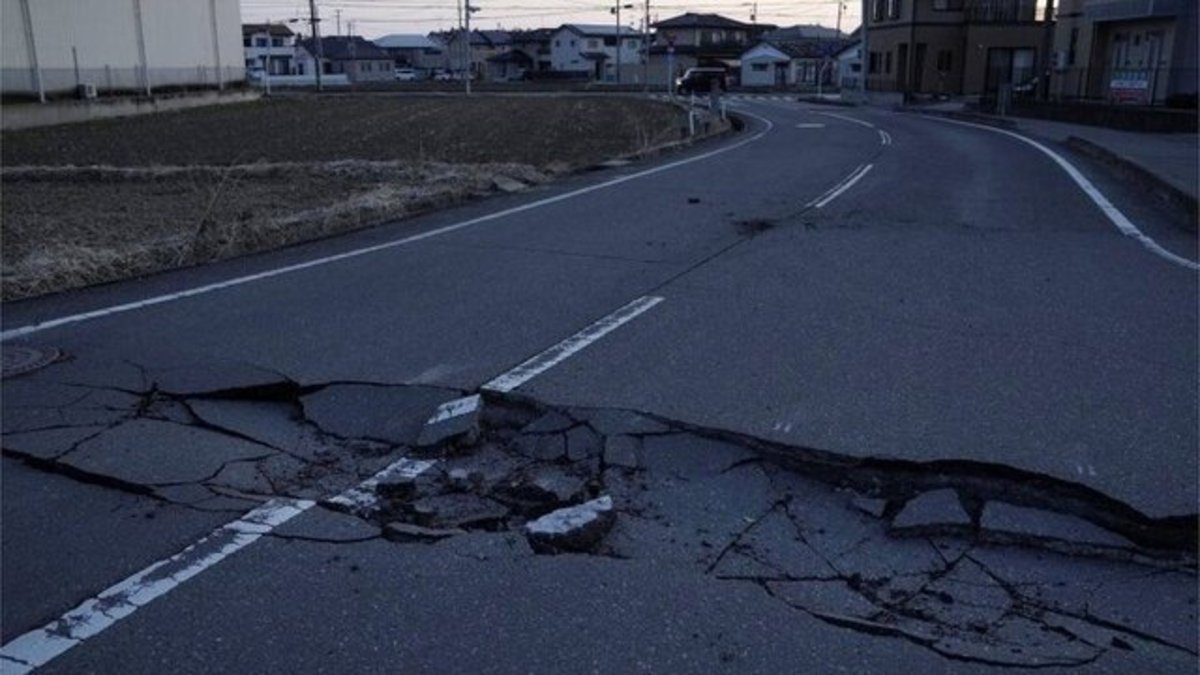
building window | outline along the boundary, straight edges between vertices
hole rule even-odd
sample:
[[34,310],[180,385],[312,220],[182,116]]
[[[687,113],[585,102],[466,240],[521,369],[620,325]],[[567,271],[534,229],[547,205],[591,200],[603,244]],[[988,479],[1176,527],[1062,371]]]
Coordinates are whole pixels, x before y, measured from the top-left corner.
[[268,47],[268,39],[264,37],[259,37],[254,39],[254,43],[256,47]]
[[963,0],[933,0],[932,5],[932,9],[935,11],[962,11],[964,6]]
[[751,65],[752,71],[757,72],[765,72],[768,68],[767,64],[763,63],[755,63]]
[[587,49],[596,49],[599,45],[599,41],[594,39],[589,39],[587,42]]
[[1073,27],[1070,33],[1069,44],[1067,56],[1067,65],[1071,66],[1075,65],[1076,59],[1076,53],[1079,34],[1079,27]]
[[952,70],[953,58],[953,52],[949,50],[939,50],[936,61],[936,68],[938,71],[945,72]]
[[562,44],[561,40],[555,40],[555,47],[561,47],[562,45]]
[[884,67],[884,74],[891,74],[892,66],[892,52],[888,51],[889,52],[885,52]]
[[281,38],[272,38],[271,43],[273,47],[284,47],[284,40]]
[[250,37],[249,36],[244,36],[243,41],[244,48],[245,47],[251,47],[252,45],[252,41]]
[[872,0],[872,19],[875,21],[879,21],[883,20],[886,0]]
[[875,74],[879,72],[879,53],[873,51],[869,53],[869,60],[868,73]]
[[888,8],[888,17],[892,19],[896,19],[900,18],[901,6],[901,0],[887,0]]

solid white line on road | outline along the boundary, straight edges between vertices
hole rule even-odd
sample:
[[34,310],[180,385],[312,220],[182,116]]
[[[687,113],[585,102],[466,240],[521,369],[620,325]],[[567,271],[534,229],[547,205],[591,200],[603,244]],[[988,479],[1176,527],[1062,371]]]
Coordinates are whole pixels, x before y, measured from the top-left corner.
[[765,129],[747,139],[704,153],[593,185],[396,240],[202,286],[122,304],[53,319],[0,332],[0,342],[66,325],[82,322],[179,300],[357,257],[421,241],[473,226],[571,199],[580,196],[714,157],[740,148],[757,141],[772,131],[775,125],[769,119],[750,113],[742,112],[766,124]]
[[21,635],[0,648],[0,671],[5,675],[30,672],[103,631],[184,582],[218,563],[314,505],[311,500],[271,500],[223,526],[170,558],[156,562],[97,595],[43,627]]
[[820,196],[805,205],[807,207],[822,208],[847,190],[855,184],[873,168],[873,164],[866,164],[858,167],[845,178]]
[[825,128],[826,125],[821,123],[800,123],[796,125],[796,128],[803,129],[816,129]]
[[866,121],[835,113],[823,112],[816,112],[814,113],[861,125],[872,129],[876,128],[874,124]]
[[477,394],[457,399],[444,403],[437,408],[431,418],[426,422],[426,426],[434,425],[458,416],[471,413],[478,409],[481,404],[481,397]]
[[570,337],[531,358],[482,386],[483,390],[505,393],[513,390],[580,351],[622,325],[630,321],[663,301],[663,297],[651,296],[643,296],[597,321]]
[[1150,237],[1146,235],[1114,205],[1075,167],[1060,155],[1037,141],[1011,131],[991,126],[933,116],[924,116],[928,119],[986,130],[1012,137],[1037,149],[1049,157],[1067,173],[1082,191],[1086,194],[1117,228],[1123,234],[1135,239],[1150,251],[1169,261],[1195,271],[1200,271],[1200,264],[1171,252],[1165,249]]
[[881,129],[877,129],[880,136],[881,145],[887,146],[891,144],[892,139],[889,133]]

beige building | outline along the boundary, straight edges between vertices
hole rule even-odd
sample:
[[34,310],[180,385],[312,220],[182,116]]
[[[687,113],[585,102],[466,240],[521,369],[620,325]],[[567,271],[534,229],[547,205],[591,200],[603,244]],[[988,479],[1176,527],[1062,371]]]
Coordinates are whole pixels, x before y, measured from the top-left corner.
[[980,95],[994,93],[1001,84],[1028,86],[1036,75],[1038,60],[1046,35],[1046,23],[1037,19],[1035,0],[869,0],[867,74],[869,90],[919,94]]
[[1054,72],[1050,92],[1057,99],[1090,99],[1134,103],[1164,103],[1179,97],[1194,97],[1197,91],[1197,0],[1061,0],[1055,34]]
[[199,86],[221,87],[226,83],[245,79],[239,0],[0,0],[0,90],[6,95],[40,95],[75,91],[79,85],[90,85],[97,90],[151,93],[156,89]]

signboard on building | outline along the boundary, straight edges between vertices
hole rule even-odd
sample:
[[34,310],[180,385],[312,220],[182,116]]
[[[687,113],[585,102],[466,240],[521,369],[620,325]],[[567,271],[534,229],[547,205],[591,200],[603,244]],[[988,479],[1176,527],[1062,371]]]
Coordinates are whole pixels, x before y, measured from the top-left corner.
[[1150,71],[1143,69],[1135,70],[1118,70],[1114,71],[1109,83],[1109,98],[1118,103],[1145,104],[1150,103]]

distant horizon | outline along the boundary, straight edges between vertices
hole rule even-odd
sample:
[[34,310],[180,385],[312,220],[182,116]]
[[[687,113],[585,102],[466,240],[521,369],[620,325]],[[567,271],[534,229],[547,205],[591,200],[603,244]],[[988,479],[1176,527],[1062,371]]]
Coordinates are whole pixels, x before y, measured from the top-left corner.
[[[346,0],[342,2],[318,2],[321,33],[326,36],[355,34],[371,40],[391,34],[426,34],[458,28],[459,3],[453,0]],[[472,15],[472,28],[479,30],[527,30],[541,28],[556,28],[567,23],[611,25],[615,22],[605,3],[582,0],[558,0],[551,4],[543,0],[472,0],[479,11]],[[650,6],[651,23],[688,13],[716,14],[750,24],[753,6],[757,4],[758,12],[753,23],[768,24],[784,27],[815,24],[833,29],[837,27],[837,0],[799,0],[791,2],[764,0],[757,3],[733,0],[702,0],[689,7],[670,3]],[[241,23],[287,23],[294,32],[308,34],[308,2],[304,0],[242,0],[241,5]],[[848,34],[859,27],[862,2],[845,2],[840,29]],[[644,14],[644,4],[622,3],[622,25],[640,30]],[[626,9],[625,4],[635,4],[636,9]],[[340,33],[338,29],[338,9],[340,13]]]

